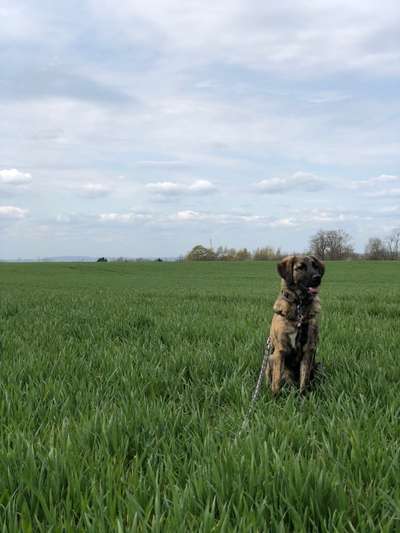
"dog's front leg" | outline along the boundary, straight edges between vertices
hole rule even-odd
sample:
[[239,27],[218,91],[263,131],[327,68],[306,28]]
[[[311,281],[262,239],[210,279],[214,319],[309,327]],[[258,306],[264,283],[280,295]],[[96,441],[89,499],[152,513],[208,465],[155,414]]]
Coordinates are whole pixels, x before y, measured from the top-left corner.
[[303,347],[303,355],[300,364],[300,392],[303,393],[308,387],[310,383],[310,378],[311,372],[314,362],[315,355],[318,339],[318,325],[315,320],[311,320],[308,325],[307,334],[307,338],[306,342]]
[[273,394],[278,394],[281,388],[282,376],[284,366],[285,352],[281,349],[275,348],[269,359],[269,370],[271,377],[271,387]]
[[306,353],[304,353],[303,358],[300,364],[300,392],[302,393],[308,388],[310,381],[310,376],[313,360],[313,355],[310,351]]

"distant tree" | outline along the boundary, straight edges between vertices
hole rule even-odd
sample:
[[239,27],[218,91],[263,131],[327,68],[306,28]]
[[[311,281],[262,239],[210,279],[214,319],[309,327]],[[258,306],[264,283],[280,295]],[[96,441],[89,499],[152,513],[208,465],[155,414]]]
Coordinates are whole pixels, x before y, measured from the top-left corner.
[[247,248],[243,248],[236,251],[235,259],[239,261],[243,261],[250,260],[252,257],[251,253]]
[[107,258],[103,257],[99,257],[101,258],[98,258],[96,262],[108,262]]
[[236,259],[236,255],[237,251],[233,248],[231,248],[219,246],[216,252],[215,252],[217,260],[226,261],[231,261]]
[[195,245],[192,249],[185,257],[186,260],[191,261],[209,261],[216,260],[217,256],[212,248],[207,248],[202,245]]
[[385,242],[386,245],[388,258],[393,259],[399,259],[400,255],[400,228],[395,228],[391,233],[386,239]]
[[311,238],[310,243],[310,253],[314,255],[320,259],[323,260],[327,258],[328,248],[328,241],[327,236],[325,231],[321,230]]
[[345,259],[354,256],[354,249],[351,243],[351,236],[343,230],[331,230],[327,231],[321,230],[310,239],[310,253],[323,260],[329,259],[334,260]]
[[253,255],[253,259],[256,260],[276,260],[280,258],[281,258],[281,253],[280,249],[276,249],[276,251],[273,247],[267,246],[259,248],[258,248],[254,251]]
[[273,254],[273,249],[270,247],[260,247],[262,248],[257,248],[253,253],[253,259],[257,261],[264,260],[270,260]]
[[216,258],[218,260],[224,260],[226,253],[227,247],[219,246],[218,247],[215,252]]
[[382,239],[375,237],[369,239],[366,245],[365,250],[365,258],[372,260],[379,260],[387,258],[388,252],[386,246]]

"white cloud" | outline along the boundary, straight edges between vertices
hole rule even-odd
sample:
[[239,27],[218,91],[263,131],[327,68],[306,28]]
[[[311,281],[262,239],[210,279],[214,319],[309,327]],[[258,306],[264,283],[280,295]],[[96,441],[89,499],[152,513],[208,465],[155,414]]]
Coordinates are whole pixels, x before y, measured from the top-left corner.
[[262,226],[271,228],[276,227],[294,227],[298,224],[293,218],[283,218],[261,215],[242,215],[231,213],[220,213],[200,212],[189,210],[184,211],[180,211],[168,218],[171,221],[176,221],[185,222],[189,221],[198,222],[202,222],[225,225],[230,224],[239,225],[237,224]]
[[319,105],[324,104],[329,104],[333,103],[342,102],[351,98],[351,95],[344,93],[336,91],[324,91],[313,94],[307,95],[302,99],[307,102],[311,104]]
[[121,223],[144,222],[152,220],[152,216],[148,214],[138,213],[103,213],[98,215],[97,219],[101,222],[108,223]]
[[110,186],[105,185],[97,183],[87,183],[82,185],[77,188],[79,195],[86,198],[94,199],[107,196],[111,194],[112,190]]
[[146,189],[151,192],[159,194],[171,195],[182,194],[187,189],[184,185],[173,182],[163,181],[165,182],[151,182],[146,184]]
[[196,194],[203,195],[213,193],[217,190],[216,186],[209,181],[200,179],[202,180],[196,180],[189,184],[169,181],[157,182],[151,182],[146,184],[146,189],[151,192],[160,195],[171,196],[175,196],[189,194]]
[[62,224],[68,224],[74,221],[75,214],[71,214],[63,213],[62,214],[58,214],[56,217],[56,222]]
[[341,224],[339,223],[367,220],[371,220],[372,218],[368,212],[360,212],[342,209],[330,208],[315,208],[313,209],[300,211],[294,216],[298,224]]
[[376,177],[369,180],[372,183],[390,183],[394,182],[399,183],[400,181],[400,176],[399,176],[383,174],[381,175]]
[[0,183],[8,185],[14,185],[18,186],[21,185],[25,185],[31,182],[32,178],[31,174],[26,172],[22,172],[14,168],[10,169],[6,169],[0,170]]
[[387,198],[400,196],[400,185],[399,187],[385,188],[377,191],[371,192],[367,192],[366,195],[367,196],[371,198]]
[[9,0],[3,0],[0,9],[0,18],[3,20],[7,20],[7,24],[2,24],[3,28],[0,37],[0,41],[7,43],[11,39],[16,39],[23,42],[27,42],[33,38],[37,38],[40,33],[33,19],[32,14],[28,12],[28,9]]
[[391,205],[393,206],[387,206],[379,210],[379,213],[385,215],[383,216],[388,216],[400,214],[400,205],[394,205],[396,206]]
[[28,210],[24,209],[14,206],[0,206],[0,219],[14,220],[21,219],[25,218],[28,212]]
[[262,180],[255,185],[260,192],[268,194],[274,194],[289,191],[298,191],[300,190],[308,192],[313,192],[318,191],[325,186],[325,182],[313,174],[302,172],[296,172],[291,176],[282,178],[278,177],[274,177]]
[[[371,0],[348,2],[341,0],[295,0],[276,4],[238,0],[203,0],[154,0],[144,3],[120,0],[117,10],[111,0],[88,0],[84,18],[65,0],[34,8],[27,2],[3,1],[0,11],[8,21],[0,40],[8,43],[10,53],[0,59],[4,79],[0,100],[0,113],[5,126],[0,155],[5,171],[20,173],[0,175],[0,194],[5,204],[23,205],[54,224],[54,210],[74,209],[83,215],[62,215],[57,226],[60,231],[76,232],[76,245],[94,249],[93,235],[110,235],[110,242],[122,235],[133,239],[139,250],[167,244],[163,229],[172,237],[168,246],[178,252],[184,235],[218,232],[239,240],[256,239],[256,226],[264,236],[279,234],[283,247],[300,243],[298,228],[333,227],[366,227],[364,208],[379,223],[377,203],[383,208],[400,189],[396,176],[378,176],[351,193],[348,182],[358,176],[378,175],[381,168],[395,174],[399,166],[400,145],[396,120],[400,109],[396,91],[400,67],[400,43],[397,25],[400,9],[399,1],[383,0],[379,7]],[[17,256],[31,246],[23,234],[28,223],[11,225],[20,229],[20,238],[8,238],[3,245]],[[76,45],[87,32],[88,24],[97,36],[83,55]],[[24,201],[3,199],[24,192],[32,179],[26,168],[34,175],[35,189]],[[136,208],[143,210],[157,202],[158,209],[142,223]],[[63,245],[50,236],[41,243],[44,250]],[[88,204],[100,203],[103,196],[108,204],[89,215]],[[313,192],[329,184],[329,194]],[[311,172],[291,174],[297,168]],[[278,231],[264,231],[268,227],[282,228]],[[305,211],[292,210],[300,204]],[[210,194],[217,189],[227,194]],[[290,194],[264,197],[281,192]]]
[[[64,213],[57,216],[56,221],[63,224],[68,224],[96,225],[100,222],[106,224],[129,224],[143,222],[149,222],[166,227],[178,223],[196,223],[216,225],[255,226],[270,228],[282,228],[293,229],[326,224],[333,225],[350,222],[360,222],[373,220],[373,214],[367,211],[326,208],[303,209],[290,209],[285,216],[257,214],[239,214],[232,211],[230,212],[183,210],[174,213],[162,212],[156,212],[150,213],[134,211],[118,212],[108,212],[91,215],[75,213]],[[391,213],[382,209],[376,216],[385,216]],[[393,208],[390,212],[397,212],[397,208]]]
[[340,224],[349,222],[364,221],[369,221],[373,219],[372,215],[367,212],[357,212],[348,210],[315,208],[313,209],[290,210],[288,216],[284,217],[252,214],[216,213],[192,211],[193,210],[180,211],[169,217],[168,221],[193,222],[203,222],[226,225],[226,224],[263,226],[267,228],[304,228],[310,226],[330,224]]
[[385,174],[381,174],[381,175],[368,178],[368,179],[353,181],[351,182],[351,186],[357,189],[361,189],[365,187],[370,187],[390,184],[393,183],[400,183],[400,176]]
[[189,210],[185,210],[187,211],[180,211],[177,213],[175,218],[178,220],[184,221],[195,220],[204,220],[204,219],[207,215],[202,214],[198,212]]
[[[397,28],[395,23],[399,14],[398,3],[393,0],[384,0],[379,10],[373,1],[347,3],[342,0],[329,0],[311,4],[304,0],[276,4],[255,2],[250,5],[245,0],[220,0],[217,4],[209,0],[202,2],[191,0],[184,2],[177,0],[142,2],[121,1],[117,11],[112,0],[92,0],[91,5],[97,16],[117,28],[121,38],[130,41],[144,43],[148,46],[158,46],[166,59],[174,63],[192,58],[200,64],[211,61],[243,65],[255,69],[291,72],[298,76],[341,71],[399,72],[399,46],[396,38]],[[139,34],[130,30],[134,26],[144,28]]]
[[363,192],[365,196],[372,198],[387,198],[400,196],[400,176],[384,174],[364,180],[352,181],[349,187],[355,190],[359,190]]
[[135,163],[136,165],[146,167],[158,167],[165,168],[172,167],[172,168],[185,166],[187,164],[183,161],[179,160],[140,160]]
[[269,223],[270,227],[280,227],[287,228],[294,227],[298,226],[298,222],[295,219],[291,218],[284,218],[280,219],[277,219]]
[[69,226],[91,228],[91,229],[99,227],[99,223],[107,225],[118,224],[126,224],[151,221],[153,217],[151,214],[131,211],[125,212],[110,212],[94,214],[83,213],[81,212],[64,212],[59,214],[55,217],[55,221],[60,225]]
[[206,180],[196,180],[196,181],[192,183],[189,187],[189,191],[191,192],[200,193],[208,193],[216,191],[216,187],[210,182]]

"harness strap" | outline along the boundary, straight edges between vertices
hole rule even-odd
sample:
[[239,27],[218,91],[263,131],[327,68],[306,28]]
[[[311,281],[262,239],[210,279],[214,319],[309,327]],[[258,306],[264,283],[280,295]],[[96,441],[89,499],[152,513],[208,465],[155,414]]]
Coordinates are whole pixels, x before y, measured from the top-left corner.
[[284,317],[288,320],[292,322],[296,322],[296,326],[299,328],[304,324],[308,322],[309,318],[304,316],[305,307],[312,302],[313,298],[307,295],[304,299],[294,297],[290,297],[293,295],[290,292],[283,290],[281,292],[281,298],[291,304],[296,304],[296,315],[294,319],[290,319],[280,311],[274,311],[274,313]]

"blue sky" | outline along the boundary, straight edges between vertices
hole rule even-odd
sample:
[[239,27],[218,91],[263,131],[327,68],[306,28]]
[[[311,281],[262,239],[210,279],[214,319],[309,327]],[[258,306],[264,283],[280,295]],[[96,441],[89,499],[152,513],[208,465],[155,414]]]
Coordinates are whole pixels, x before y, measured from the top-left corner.
[[320,229],[344,229],[352,235],[356,249],[362,250],[369,236],[384,236],[400,224],[400,37],[400,4],[395,1],[285,1],[271,7],[267,2],[238,0],[173,0],[138,2],[124,0],[40,1],[3,0],[0,7],[0,136],[0,258],[35,257],[67,255],[114,256],[177,256],[199,243],[253,248],[269,244],[289,251],[306,249],[310,236]]

